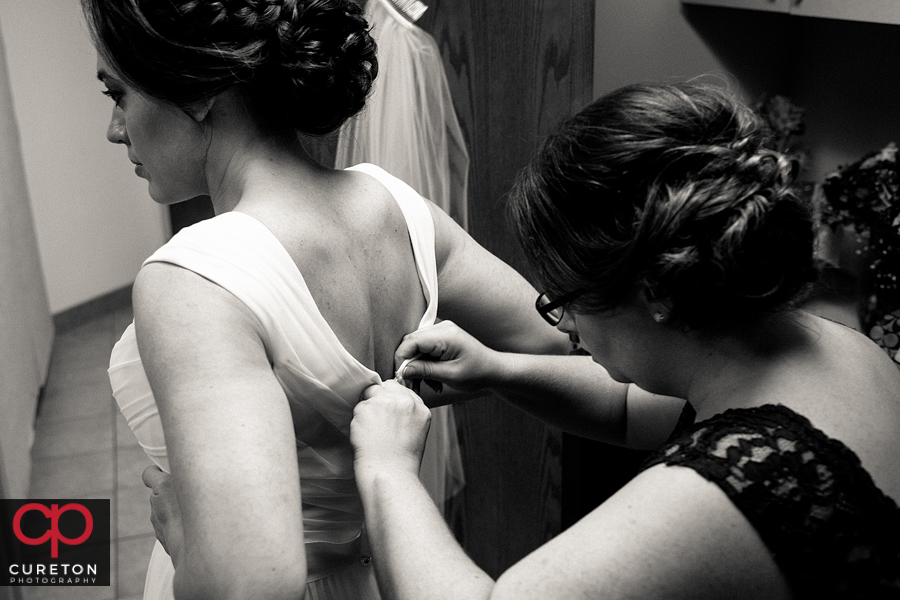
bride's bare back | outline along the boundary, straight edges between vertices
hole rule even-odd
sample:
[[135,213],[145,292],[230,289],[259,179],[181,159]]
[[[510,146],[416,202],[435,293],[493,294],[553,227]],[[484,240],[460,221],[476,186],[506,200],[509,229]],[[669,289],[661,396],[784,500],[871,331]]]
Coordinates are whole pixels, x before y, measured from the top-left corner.
[[397,202],[386,188],[368,174],[352,171],[319,171],[316,176],[321,178],[313,195],[299,194],[243,200],[236,209],[254,215],[267,226],[285,247],[301,273],[321,313],[345,348],[360,362],[378,373],[384,379],[393,377],[393,353],[403,336],[417,328],[426,307],[426,300],[419,276],[405,219]]

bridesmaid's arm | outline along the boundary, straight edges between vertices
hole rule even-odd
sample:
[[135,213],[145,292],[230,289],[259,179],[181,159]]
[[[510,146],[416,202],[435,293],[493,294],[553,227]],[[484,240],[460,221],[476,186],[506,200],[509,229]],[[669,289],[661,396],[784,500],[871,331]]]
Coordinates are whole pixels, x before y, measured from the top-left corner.
[[184,533],[182,551],[176,555],[175,598],[302,598],[305,592],[306,567],[298,469],[292,417],[283,390],[275,378],[261,340],[257,320],[232,294],[194,273],[166,263],[150,263],[140,271],[134,287],[135,322],[139,349],[161,416]]
[[426,374],[411,376],[449,382],[451,393],[434,394],[427,386],[421,386],[422,397],[429,406],[457,401],[453,390],[464,389],[459,398],[465,400],[487,388],[498,393],[509,402],[554,426],[579,435],[639,449],[653,449],[663,443],[671,432],[684,405],[684,400],[649,393],[635,386],[614,381],[605,369],[584,356],[566,356],[572,347],[568,335],[547,323],[534,308],[538,292],[519,273],[481,246],[440,209],[432,205],[439,279],[439,316],[448,322],[407,335],[394,357],[397,364],[420,353],[429,354],[435,362],[417,361],[413,364]]
[[363,503],[379,586],[384,600],[542,600],[546,598],[624,600],[630,598],[677,600],[733,599],[738,600],[789,599],[790,592],[767,547],[749,522],[721,489],[691,469],[658,465],[646,470],[592,512],[509,568],[495,582],[464,553],[416,476],[430,412],[413,393],[392,381],[365,389],[362,401],[355,407],[351,430],[357,481]]

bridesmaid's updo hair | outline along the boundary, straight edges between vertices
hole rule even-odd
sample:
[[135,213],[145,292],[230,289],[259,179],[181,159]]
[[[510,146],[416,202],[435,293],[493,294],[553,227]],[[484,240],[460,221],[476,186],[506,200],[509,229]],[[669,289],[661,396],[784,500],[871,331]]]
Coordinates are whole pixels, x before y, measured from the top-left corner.
[[520,174],[509,199],[520,240],[542,286],[556,297],[574,290],[589,290],[571,304],[572,311],[588,313],[612,310],[643,287],[650,298],[670,302],[672,319],[693,330],[711,330],[751,323],[761,315],[790,307],[806,293],[818,275],[814,260],[814,229],[810,206],[796,194],[791,184],[795,167],[784,155],[765,148],[765,131],[757,115],[726,91],[703,84],[630,85],[600,98],[565,123],[544,141],[534,161]]
[[286,127],[312,135],[329,134],[362,108],[377,73],[376,47],[360,8],[353,0],[81,0],[87,21],[99,52],[124,80],[145,95],[190,108],[233,86],[240,86],[256,115],[271,126]]

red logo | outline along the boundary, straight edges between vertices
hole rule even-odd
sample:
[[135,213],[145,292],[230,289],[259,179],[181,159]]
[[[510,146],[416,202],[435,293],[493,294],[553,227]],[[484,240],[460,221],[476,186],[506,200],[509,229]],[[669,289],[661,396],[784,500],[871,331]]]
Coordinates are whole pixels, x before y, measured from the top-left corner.
[[[60,509],[57,504],[52,504],[49,510],[45,505],[37,503],[29,503],[20,507],[13,517],[13,530],[17,538],[24,543],[30,545],[39,545],[51,541],[51,558],[58,558],[58,542],[61,541],[68,545],[80,545],[88,539],[93,529],[93,518],[90,512],[85,506],[75,503],[66,504]],[[40,538],[30,538],[24,535],[21,529],[21,520],[24,514],[33,510],[37,510],[51,520],[50,528]],[[70,510],[74,510],[81,513],[84,517],[86,522],[84,533],[74,539],[67,538],[60,533],[58,523],[60,515]]]

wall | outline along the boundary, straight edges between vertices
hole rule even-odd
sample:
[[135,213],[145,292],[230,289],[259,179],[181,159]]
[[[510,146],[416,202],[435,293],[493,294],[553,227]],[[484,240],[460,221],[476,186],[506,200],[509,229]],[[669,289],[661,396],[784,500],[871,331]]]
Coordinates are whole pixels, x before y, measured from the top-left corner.
[[124,148],[107,142],[104,135],[113,104],[99,93],[103,86],[95,79],[96,59],[77,0],[0,0],[0,23],[7,50],[7,59],[37,237],[51,310],[54,314],[131,283],[142,261],[166,240],[166,213],[148,197],[145,181],[135,177]]
[[595,13],[596,25],[594,96],[635,81],[685,78],[712,72],[731,78],[735,90],[747,101],[757,100],[763,92],[784,94],[806,109],[807,133],[803,142],[811,149],[811,159],[802,177],[819,182],[839,165],[849,163],[892,140],[900,141],[900,78],[893,57],[900,56],[900,30],[897,26],[801,17],[755,11],[703,6],[685,6],[676,0],[598,0]]
[[[787,66],[781,58],[786,47],[784,40],[787,29],[787,17],[747,11],[727,10],[697,11],[695,7],[683,8],[679,0],[643,0],[638,3],[627,0],[598,0],[596,6],[594,91],[595,97],[627,84],[642,81],[679,80],[706,74],[728,78],[734,90],[746,99],[751,99],[773,86],[782,87],[788,74]],[[732,42],[725,51],[707,44],[704,37],[708,30],[719,31]],[[765,45],[759,42],[767,37]]]
[[20,138],[12,104],[4,45],[0,41],[0,183],[0,316],[0,416],[0,490],[0,497],[26,498],[30,475],[34,417],[40,388],[46,378],[54,330],[50,315],[38,251],[20,147]]
[[809,171],[813,181],[820,181],[838,166],[855,161],[869,151],[879,149],[891,141],[900,142],[900,68],[896,57],[900,57],[900,26],[811,18],[795,18],[792,54],[791,85],[788,92],[795,102],[807,108],[807,133],[803,138],[812,150],[813,158]]

